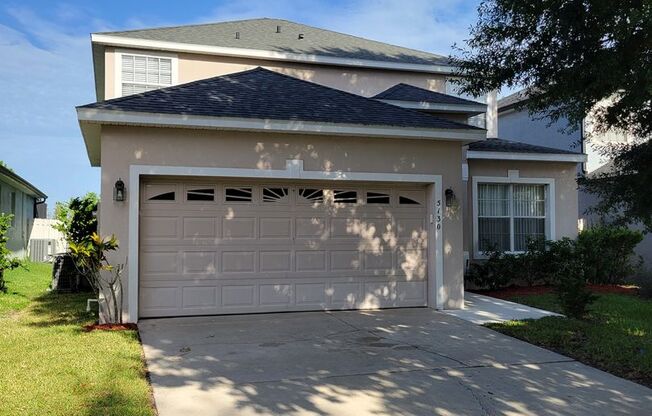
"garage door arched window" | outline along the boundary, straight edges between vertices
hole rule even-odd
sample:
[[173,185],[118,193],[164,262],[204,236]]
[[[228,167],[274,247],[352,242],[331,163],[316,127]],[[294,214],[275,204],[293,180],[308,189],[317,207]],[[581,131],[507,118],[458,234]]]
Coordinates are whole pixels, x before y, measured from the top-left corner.
[[277,187],[271,188],[265,187],[262,191],[262,199],[264,203],[268,203],[287,202],[289,193],[287,188]]
[[226,187],[225,190],[225,202],[253,202],[253,192],[251,187]]

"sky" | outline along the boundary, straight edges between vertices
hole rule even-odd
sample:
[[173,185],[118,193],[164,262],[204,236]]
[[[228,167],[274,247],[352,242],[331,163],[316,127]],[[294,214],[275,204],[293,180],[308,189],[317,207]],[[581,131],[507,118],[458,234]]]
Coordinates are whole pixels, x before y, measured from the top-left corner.
[[475,22],[479,0],[293,0],[181,1],[121,0],[103,1],[1,0],[0,5],[0,153],[0,158],[17,173],[47,194],[49,211],[53,210],[56,201],[64,201],[91,191],[99,193],[100,170],[90,166],[76,118],[75,106],[95,102],[91,53],[90,33],[119,30],[213,22],[262,17],[279,18],[444,55],[453,53],[452,44],[461,45],[468,36],[468,29]]

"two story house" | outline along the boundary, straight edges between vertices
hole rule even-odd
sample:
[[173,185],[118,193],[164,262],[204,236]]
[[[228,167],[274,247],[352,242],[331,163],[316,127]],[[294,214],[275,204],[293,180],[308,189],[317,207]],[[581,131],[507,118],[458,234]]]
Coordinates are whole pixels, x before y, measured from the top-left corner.
[[92,34],[92,44],[97,102],[76,108],[90,163],[101,168],[100,233],[117,235],[121,248],[110,261],[126,264],[124,315],[129,322],[148,317],[264,312],[426,306],[443,309],[464,307],[464,262],[482,257],[483,250],[493,244],[509,251],[521,251],[528,236],[573,237],[577,231],[576,165],[584,161],[583,154],[495,139],[497,118],[495,94],[473,99],[458,96],[451,82],[455,69],[446,57],[277,19],[257,19],[232,22]]

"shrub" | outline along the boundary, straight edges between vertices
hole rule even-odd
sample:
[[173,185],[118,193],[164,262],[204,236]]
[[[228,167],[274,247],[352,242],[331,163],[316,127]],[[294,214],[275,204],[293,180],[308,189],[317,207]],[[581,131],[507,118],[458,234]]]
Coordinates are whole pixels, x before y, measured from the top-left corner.
[[505,287],[509,285],[524,282],[531,286],[537,284],[550,283],[549,259],[545,240],[532,240],[528,242],[527,251],[521,254],[509,254],[493,249],[484,253],[488,257],[485,261],[473,263],[469,266],[469,271],[466,278],[479,287],[486,288],[493,290]]
[[[107,306],[104,310],[106,319],[109,323],[122,323],[122,309],[123,301],[121,276],[124,268],[122,264],[114,266],[110,264],[107,258],[107,253],[117,250],[119,246],[117,239],[113,236],[106,238],[100,237],[97,233],[93,233],[90,239],[86,239],[79,243],[72,242],[70,245],[71,255],[78,269],[88,280],[98,298],[103,295]],[[101,276],[104,271],[105,277]]]
[[646,268],[642,268],[632,277],[632,282],[639,287],[639,294],[642,298],[647,299],[652,299],[652,269]]
[[61,222],[56,228],[63,233],[68,243],[81,243],[89,240],[94,233],[97,232],[97,219],[95,214],[98,208],[99,200],[95,193],[90,192],[82,197],[71,198],[69,202],[64,204],[57,204],[55,211],[55,218]]
[[487,257],[486,261],[478,263],[471,263],[469,267],[467,278],[479,287],[494,290],[504,287],[510,282],[512,276],[504,271],[504,262],[505,254],[495,249],[491,249],[483,254]]
[[600,284],[615,284],[622,283],[624,279],[634,274],[641,264],[641,258],[634,255],[634,249],[643,239],[643,233],[623,227],[607,226],[595,226],[583,231],[577,237],[577,248],[583,259],[583,266],[586,279],[589,283]]
[[560,240],[548,242],[548,258],[550,262],[550,268],[551,276],[554,280],[555,288],[560,304],[562,311],[566,316],[574,318],[581,318],[585,316],[590,305],[596,298],[586,287],[585,264],[585,259],[577,241],[565,238]]
[[20,259],[14,257],[7,247],[8,238],[7,234],[11,226],[13,215],[0,213],[0,291],[6,291],[6,284],[4,278],[4,271],[11,270],[25,265]]

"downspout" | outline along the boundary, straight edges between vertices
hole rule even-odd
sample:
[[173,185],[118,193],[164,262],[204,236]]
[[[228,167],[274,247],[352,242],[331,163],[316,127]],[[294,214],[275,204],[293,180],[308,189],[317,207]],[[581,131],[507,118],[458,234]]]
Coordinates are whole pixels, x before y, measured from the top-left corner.
[[[46,202],[47,197],[42,197],[44,198],[35,198],[34,205],[33,214],[33,218],[38,218],[38,205],[43,204]],[[46,218],[47,216],[47,211],[46,213]]]

